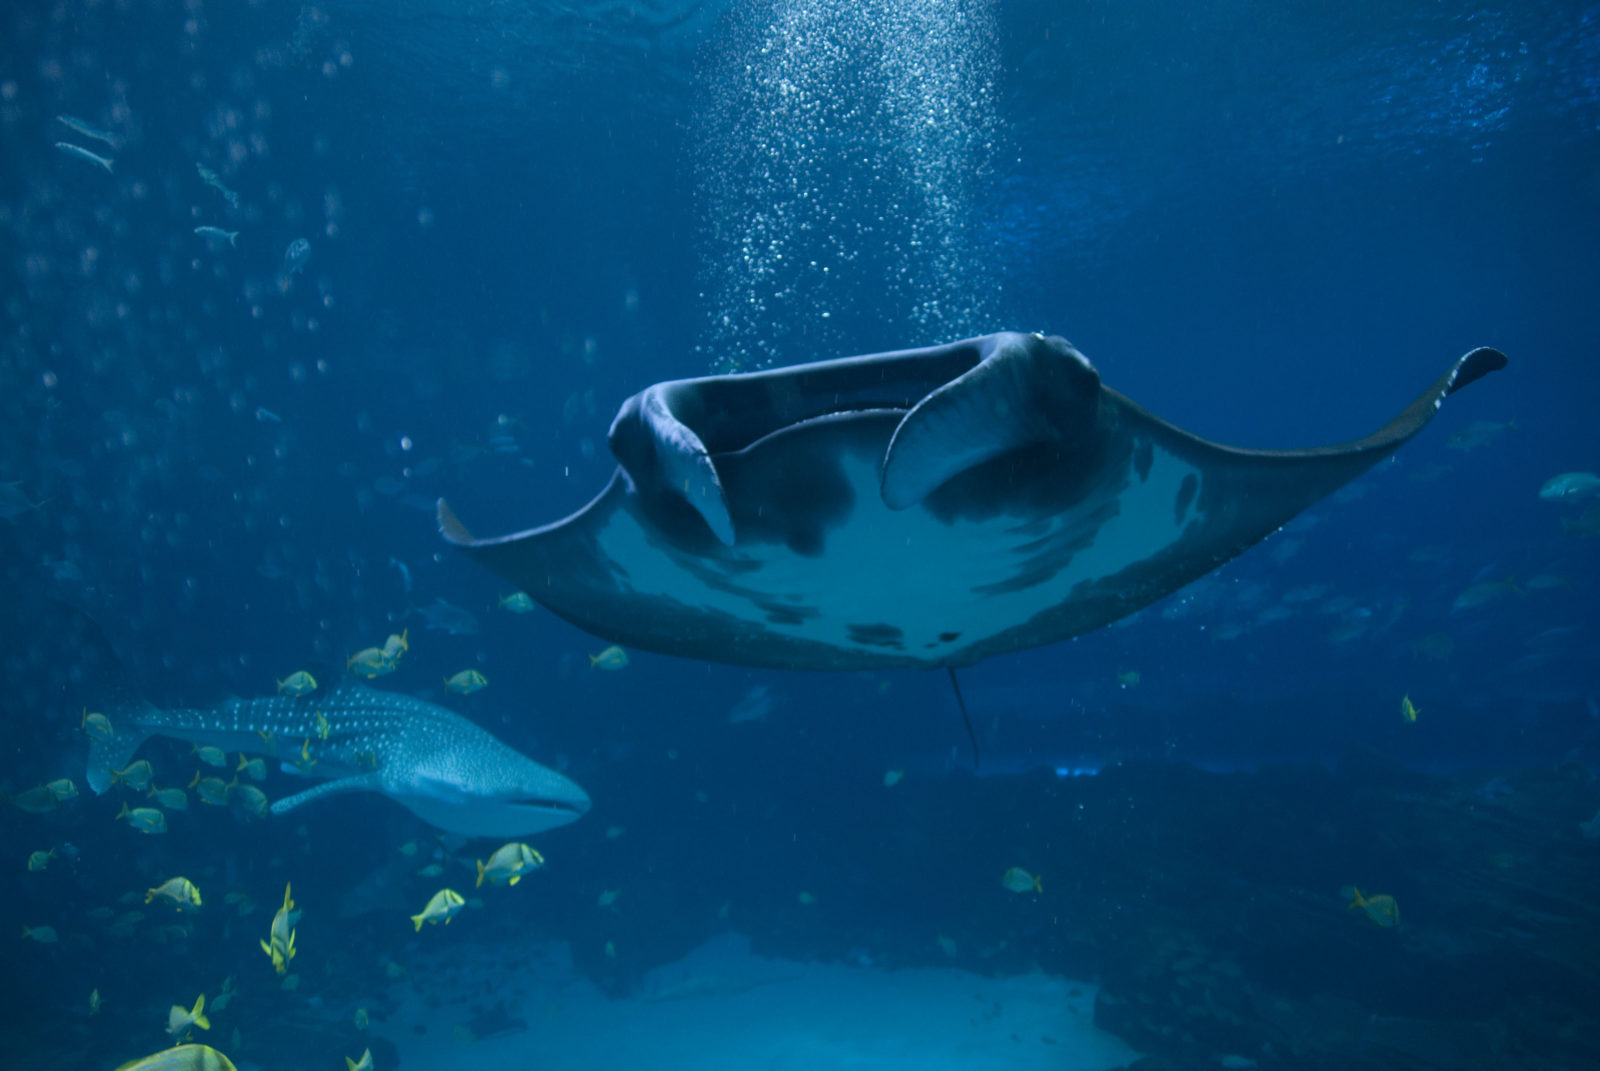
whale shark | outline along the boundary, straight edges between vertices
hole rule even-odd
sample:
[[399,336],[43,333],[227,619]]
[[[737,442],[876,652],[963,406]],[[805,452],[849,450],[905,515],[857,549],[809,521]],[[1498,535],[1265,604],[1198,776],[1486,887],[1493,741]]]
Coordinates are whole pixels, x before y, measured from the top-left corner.
[[559,616],[606,641],[660,653],[748,666],[808,670],[963,667],[992,656],[1066,640],[1136,612],[1224,564],[1393,452],[1429,422],[1447,395],[1506,365],[1506,356],[1486,346],[1466,353],[1388,424],[1355,442],[1299,449],[1255,450],[1216,444],[1168,423],[1102,383],[1098,370],[1064,338],[1006,332],[933,347],[845,358],[765,371],[657,383],[625,401],[610,428],[609,444],[619,466],[599,496],[565,520],[504,536],[477,539],[442,498],[437,517],[443,538]]
[[112,712],[113,733],[91,741],[86,781],[98,795],[111,787],[113,770],[125,767],[145,740],[157,736],[282,759],[286,771],[324,780],[318,785],[272,803],[271,812],[280,816],[310,801],[345,792],[368,791],[383,794],[441,830],[471,836],[521,836],[574,822],[590,808],[589,796],[568,777],[535,762],[453,711],[406,696],[351,684],[324,696],[235,699],[204,709],[160,709],[145,704]]

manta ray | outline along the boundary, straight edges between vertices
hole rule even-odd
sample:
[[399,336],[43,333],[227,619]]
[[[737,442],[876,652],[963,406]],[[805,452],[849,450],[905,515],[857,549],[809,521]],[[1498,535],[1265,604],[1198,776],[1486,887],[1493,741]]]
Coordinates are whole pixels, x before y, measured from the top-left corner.
[[619,467],[598,497],[563,521],[498,538],[476,539],[441,498],[437,518],[444,538],[569,622],[607,641],[666,654],[748,666],[813,670],[964,667],[991,656],[1063,641],[1131,614],[1224,564],[1384,458],[1426,426],[1447,395],[1505,365],[1505,355],[1489,347],[1469,351],[1384,427],[1351,443],[1290,450],[1241,449],[1211,442],[1166,422],[1102,383],[1094,366],[1064,338],[1003,332],[945,345],[655,384],[624,402],[608,436]]

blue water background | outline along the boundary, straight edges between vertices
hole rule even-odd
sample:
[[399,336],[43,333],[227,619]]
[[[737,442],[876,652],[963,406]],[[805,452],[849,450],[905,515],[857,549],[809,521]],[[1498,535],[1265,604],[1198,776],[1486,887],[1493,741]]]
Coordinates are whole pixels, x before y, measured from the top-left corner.
[[[439,699],[441,675],[475,665],[492,687],[452,706],[581,782],[597,802],[589,818],[548,838],[550,853],[589,861],[550,875],[550,901],[579,903],[658,864],[677,875],[647,936],[665,955],[704,932],[667,926],[676,902],[734,899],[819,857],[874,873],[881,828],[843,835],[888,768],[938,772],[968,762],[966,734],[942,674],[776,674],[635,654],[623,673],[591,672],[585,656],[605,646],[541,611],[518,618],[494,608],[503,586],[441,545],[430,508],[443,495],[483,535],[546,523],[582,506],[611,474],[604,432],[620,401],[648,384],[717,368],[711,292],[739,257],[710,238],[706,141],[720,73],[761,12],[700,8],[409,3],[66,5],[8,10],[0,50],[0,249],[4,262],[0,475],[46,505],[0,526],[10,578],[97,619],[140,693],[165,705],[268,692],[291,669],[334,674],[347,654],[409,624],[415,654],[386,685]],[[1357,438],[1385,422],[1468,348],[1493,344],[1511,367],[1449,400],[1435,424],[1396,457],[1256,550],[1132,621],[1055,647],[989,660],[961,677],[991,772],[1159,757],[1226,766],[1374,749],[1423,767],[1595,758],[1595,544],[1561,531],[1578,510],[1538,501],[1539,483],[1559,471],[1600,468],[1594,416],[1600,401],[1600,9],[1592,5],[1039,3],[995,6],[992,145],[971,186],[967,262],[986,282],[978,323],[915,316],[906,286],[873,288],[893,251],[862,249],[862,270],[828,285],[842,312],[821,321],[809,301],[774,313],[768,359],[779,364],[924,344],[1000,328],[1061,333],[1084,350],[1110,385],[1183,428],[1239,446],[1300,446]],[[14,790],[80,769],[78,651],[57,647],[31,616],[8,622],[5,782]],[[382,800],[348,797],[305,813],[328,886],[351,881],[421,827]],[[190,836],[243,867],[295,848],[290,829],[191,811]],[[983,883],[1011,863],[1014,839],[984,840],[1018,816],[972,815],[969,827],[936,832]],[[112,176],[55,152],[58,113],[76,114],[125,138]],[[1569,585],[1452,611],[1471,583],[1563,576]],[[409,610],[441,596],[478,617],[477,635],[431,633]],[[727,726],[728,710],[758,684],[777,700],[765,725]],[[1285,620],[1258,625],[1261,611],[1308,584],[1327,591]],[[1473,420],[1517,426],[1466,453],[1445,442]],[[286,245],[304,235],[314,254],[284,291],[277,282]],[[202,223],[240,230],[237,248],[210,249],[190,232]],[[242,194],[235,211],[197,179],[198,161]],[[1448,661],[1418,657],[1414,640],[1450,636]],[[862,921],[902,901],[859,889]],[[178,867],[189,857],[175,835],[148,849]],[[579,927],[580,909],[555,907],[546,921]],[[93,845],[109,836],[64,825],[59,834]],[[1413,726],[1397,713],[1406,693],[1425,711]]]

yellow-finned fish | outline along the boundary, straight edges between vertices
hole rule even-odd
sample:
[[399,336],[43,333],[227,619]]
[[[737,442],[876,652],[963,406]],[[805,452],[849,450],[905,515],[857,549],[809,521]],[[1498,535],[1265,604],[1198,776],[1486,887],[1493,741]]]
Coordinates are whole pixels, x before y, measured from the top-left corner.
[[188,797],[185,789],[174,787],[163,789],[152,786],[148,794],[149,798],[154,798],[161,806],[169,810],[188,810]]
[[519,590],[507,595],[503,594],[499,596],[499,604],[500,608],[519,614],[528,613],[534,609],[536,603],[524,592]]
[[1408,694],[1403,697],[1400,709],[1403,720],[1407,723],[1415,723],[1420,711],[1413,703]]
[[505,884],[513,886],[519,882],[522,875],[544,866],[544,857],[525,843],[513,842],[504,845],[493,853],[487,861],[478,861],[476,887],[481,887],[486,879],[493,884]]
[[222,1052],[202,1044],[183,1044],[118,1066],[114,1071],[237,1071],[235,1065]]
[[227,765],[226,753],[220,748],[214,746],[207,745],[193,747],[191,753],[197,756],[201,762],[213,767],[225,769]]
[[325,742],[331,734],[331,724],[321,710],[318,710],[315,715],[315,721],[318,739]]
[[111,722],[105,714],[97,712],[89,712],[84,706],[81,724],[81,729],[92,739],[106,739],[114,735],[114,730]]
[[1002,877],[1002,885],[1007,889],[1014,892],[1023,893],[1031,892],[1042,893],[1042,879],[1020,867],[1012,867],[1007,869]]
[[292,673],[284,679],[277,681],[277,690],[279,694],[285,694],[297,698],[308,695],[317,690],[318,685],[313,675],[307,671],[301,670]]
[[1388,928],[1396,926],[1400,923],[1399,909],[1394,897],[1387,894],[1381,894],[1369,897],[1364,895],[1359,888],[1349,885],[1341,887],[1341,895],[1349,900],[1348,909],[1353,910],[1358,909],[1363,910],[1371,921],[1381,927]]
[[46,783],[45,787],[55,796],[58,801],[63,802],[78,797],[78,791],[73,781],[68,778],[60,778]]
[[205,1030],[210,1030],[210,1023],[204,1014],[205,996],[200,993],[192,1009],[186,1010],[180,1005],[172,1005],[169,1012],[169,1017],[166,1033],[181,1042],[193,1027],[197,1026]]
[[154,808],[142,807],[130,808],[124,803],[116,818],[120,820],[125,818],[131,827],[145,834],[161,834],[166,832],[167,825],[164,813]]
[[386,656],[384,651],[378,648],[372,647],[356,652],[347,659],[347,671],[370,680],[393,672],[397,667],[397,661]]
[[468,695],[487,687],[488,683],[483,674],[475,669],[465,669],[445,679],[446,690],[457,695]]
[[264,940],[260,942],[262,950],[269,955],[277,975],[285,974],[289,963],[296,955],[294,926],[300,916],[295,910],[291,895],[291,886],[286,884],[283,904],[273,918],[270,930],[270,941]]
[[402,654],[409,652],[409,645],[407,639],[409,630],[405,629],[400,635],[392,634],[387,637],[383,649],[384,656],[389,662],[397,664]]
[[373,1060],[369,1047],[363,1053],[359,1060],[357,1060],[346,1057],[347,1071],[373,1071]]
[[149,903],[158,896],[170,901],[178,911],[182,911],[185,907],[198,908],[202,906],[201,894],[197,887],[186,877],[178,876],[170,879],[159,886],[146,890],[145,903]]
[[256,781],[263,781],[266,777],[266,769],[264,759],[258,757],[249,759],[242,751],[239,755],[239,761],[236,772],[247,776]]
[[448,924],[461,908],[465,901],[459,894],[447,888],[435,893],[420,914],[411,916],[416,932],[420,932],[423,923],[436,924],[442,921]]
[[233,976],[229,974],[221,985],[219,993],[212,1002],[212,1009],[214,1013],[224,1011],[235,995],[236,991]]
[[203,802],[215,806],[223,806],[227,804],[232,785],[228,782],[223,782],[219,777],[202,777],[198,769],[194,778],[187,787],[194,790]]
[[112,770],[111,775],[112,784],[124,784],[136,791],[143,792],[147,790],[153,777],[153,768],[149,760],[138,760],[129,764],[125,769],[120,771]]
[[53,811],[60,807],[61,801],[47,786],[41,785],[9,797],[11,804],[26,813],[37,814]]
[[56,857],[56,850],[52,848],[48,850],[38,850],[31,853],[27,863],[27,870],[31,872],[42,871],[46,869],[50,861]]
[[58,936],[53,927],[47,925],[34,927],[23,926],[21,937],[26,940],[31,940],[41,944],[55,944],[58,940]]
[[622,647],[613,644],[597,654],[589,656],[590,667],[611,671],[619,670],[626,667],[629,663],[628,655]]
[[256,786],[248,784],[239,784],[235,782],[232,789],[235,801],[246,813],[258,818],[265,818],[270,810],[269,800],[265,793]]

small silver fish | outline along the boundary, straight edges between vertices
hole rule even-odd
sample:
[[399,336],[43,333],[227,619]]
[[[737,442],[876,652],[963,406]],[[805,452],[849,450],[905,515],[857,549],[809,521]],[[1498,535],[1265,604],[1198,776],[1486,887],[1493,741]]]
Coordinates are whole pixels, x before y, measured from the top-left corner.
[[205,225],[194,228],[193,233],[208,240],[227,240],[230,246],[235,246],[239,231],[228,231],[216,226]]
[[109,173],[113,173],[113,159],[104,157],[75,144],[64,142],[56,142],[55,147],[59,150],[69,155],[104,168]]
[[57,115],[56,120],[80,135],[91,139],[100,141],[114,149],[119,148],[119,140],[113,135],[97,128],[78,118],[67,115]]
[[308,239],[301,237],[292,241],[286,249],[284,257],[282,274],[286,277],[300,272],[311,255],[311,246]]
[[235,208],[239,206],[240,198],[238,194],[224,185],[217,174],[203,165],[197,163],[197,171],[203,182],[208,186],[218,191],[230,205]]

